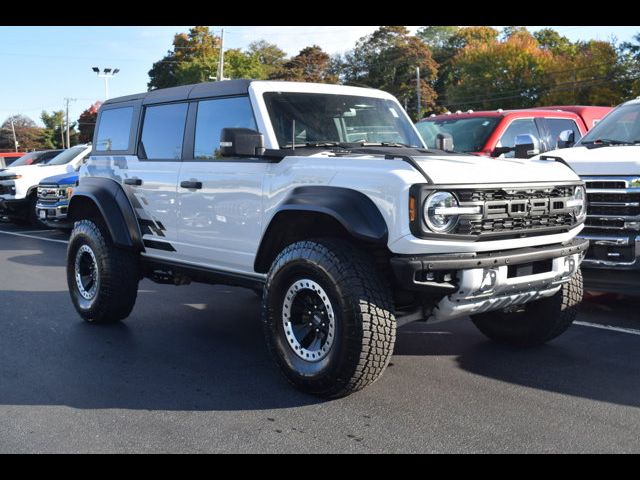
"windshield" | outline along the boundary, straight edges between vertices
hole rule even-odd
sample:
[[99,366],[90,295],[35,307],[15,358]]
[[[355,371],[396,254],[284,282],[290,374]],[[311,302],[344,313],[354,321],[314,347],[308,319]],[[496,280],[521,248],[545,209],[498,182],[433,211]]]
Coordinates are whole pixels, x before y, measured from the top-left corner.
[[65,150],[61,153],[54,157],[53,159],[46,163],[47,166],[56,165],[62,165],[68,163],[74,159],[82,152],[87,148],[82,146],[80,147],[75,147]]
[[42,163],[56,156],[62,150],[55,150],[51,151],[47,151],[31,152],[24,155],[11,164],[11,167],[33,165]]
[[502,117],[470,117],[468,118],[457,118],[431,119],[418,122],[416,126],[428,148],[436,148],[436,135],[439,133],[449,133],[453,138],[453,149],[458,152],[478,152],[482,151],[487,140]]
[[614,110],[592,128],[577,144],[587,144],[601,141],[604,143],[640,143],[640,103],[635,103],[621,106]]
[[396,143],[416,147],[424,147],[412,125],[396,102],[388,99],[346,95],[314,93],[268,92],[263,95],[266,105],[280,148],[290,147],[295,138],[295,146],[317,143],[361,143]]

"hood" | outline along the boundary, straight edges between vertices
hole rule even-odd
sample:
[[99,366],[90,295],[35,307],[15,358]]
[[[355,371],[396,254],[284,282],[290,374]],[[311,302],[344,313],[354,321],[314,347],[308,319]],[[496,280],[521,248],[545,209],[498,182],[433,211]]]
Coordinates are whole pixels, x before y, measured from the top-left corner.
[[42,185],[59,185],[57,186],[66,185],[75,185],[79,178],[78,173],[66,173],[49,177],[44,179],[39,183]]
[[437,184],[475,184],[508,183],[558,182],[579,180],[579,177],[562,163],[548,160],[517,159],[513,158],[503,159],[468,155],[470,156],[454,156],[414,157],[426,174]]
[[22,173],[28,172],[28,169],[37,167],[37,165],[26,165],[22,166],[10,167],[0,171],[0,177],[2,176],[20,174],[24,174]]
[[541,156],[558,156],[564,160],[580,175],[640,175],[640,145],[632,146],[613,146],[590,148],[580,146],[571,148],[556,150],[544,154]]

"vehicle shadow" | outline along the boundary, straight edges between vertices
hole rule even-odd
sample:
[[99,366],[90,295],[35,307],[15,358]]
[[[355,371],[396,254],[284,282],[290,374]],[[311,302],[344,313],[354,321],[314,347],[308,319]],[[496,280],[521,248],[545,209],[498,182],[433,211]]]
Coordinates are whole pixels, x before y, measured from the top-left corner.
[[[84,322],[76,315],[67,292],[0,292],[0,405],[61,405],[85,409],[198,410],[257,410],[287,408],[319,403],[321,399],[298,392],[289,385],[270,358],[264,344],[259,317],[259,299],[251,292],[244,289],[202,286],[179,289],[185,296],[178,305],[167,294],[168,290],[151,288],[149,282],[143,282],[137,306],[127,322],[113,325],[92,325]],[[197,303],[209,298],[210,304]]]
[[[408,332],[399,333],[395,356],[445,355],[454,357],[459,368],[476,375],[508,383],[556,393],[633,407],[640,407],[640,336],[575,325],[561,336],[545,345],[524,349],[498,344],[487,339],[478,332],[468,319],[460,319],[449,324],[442,324],[440,330],[446,330],[448,334],[430,334],[425,332],[438,330],[438,325],[426,326],[407,325]],[[424,332],[419,334],[411,331]]]

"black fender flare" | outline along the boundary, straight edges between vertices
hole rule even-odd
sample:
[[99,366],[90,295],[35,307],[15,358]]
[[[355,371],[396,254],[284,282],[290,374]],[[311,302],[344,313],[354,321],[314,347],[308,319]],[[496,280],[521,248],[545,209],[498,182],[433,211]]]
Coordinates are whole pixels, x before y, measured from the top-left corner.
[[78,221],[78,212],[86,202],[91,202],[99,211],[115,245],[140,251],[144,251],[142,236],[136,214],[122,186],[115,180],[105,177],[82,177],[79,182],[79,186],[75,188],[69,203],[68,216],[72,222]]
[[283,202],[279,205],[265,230],[257,252],[254,267],[257,272],[265,270],[264,259],[269,256],[269,251],[272,247],[269,240],[273,230],[272,226],[278,224],[278,217],[287,212],[308,212],[322,214],[330,217],[337,221],[346,231],[350,236],[358,240],[380,245],[386,245],[388,240],[388,228],[386,222],[379,209],[371,199],[363,193],[349,188],[328,186],[301,186],[293,189]]

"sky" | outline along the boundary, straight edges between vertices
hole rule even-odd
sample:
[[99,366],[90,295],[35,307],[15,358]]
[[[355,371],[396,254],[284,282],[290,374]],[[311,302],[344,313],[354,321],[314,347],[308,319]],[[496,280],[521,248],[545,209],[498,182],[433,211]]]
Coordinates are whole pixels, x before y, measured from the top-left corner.
[[[97,100],[104,100],[104,80],[97,77],[91,67],[119,68],[120,72],[109,81],[109,96],[114,97],[146,91],[149,70],[154,62],[162,58],[171,47],[174,34],[187,31],[191,26],[119,26],[115,27],[63,26],[36,27],[2,26],[0,30],[0,60],[2,67],[0,78],[0,125],[9,115],[21,113],[28,116],[41,125],[39,117],[42,110],[50,111],[64,109],[65,98],[75,98],[69,105],[70,120],[76,121],[81,112]],[[276,44],[290,55],[295,55],[304,47],[316,44],[331,54],[344,52],[352,48],[358,39],[373,32],[378,26],[211,26],[214,33],[219,34],[221,28],[225,28],[225,48],[245,48],[253,41],[263,39]],[[551,26],[573,41],[590,39],[609,40],[613,37],[619,42],[630,41],[640,30],[640,26]],[[531,32],[547,27],[527,26]],[[408,26],[413,34],[420,27]]]

